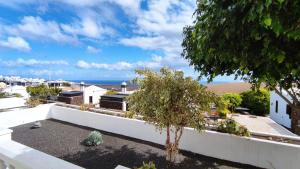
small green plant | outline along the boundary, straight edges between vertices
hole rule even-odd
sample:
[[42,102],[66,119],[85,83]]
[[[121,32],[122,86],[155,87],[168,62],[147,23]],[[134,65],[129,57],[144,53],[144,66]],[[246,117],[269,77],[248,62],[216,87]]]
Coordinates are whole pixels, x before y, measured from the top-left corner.
[[218,125],[217,130],[220,132],[232,134],[240,136],[245,136],[249,137],[250,135],[250,133],[247,128],[238,124],[235,120],[231,119],[227,119],[223,121],[221,121]]
[[143,161],[143,165],[140,167],[136,169],[156,169],[155,164],[152,162],[144,163]]
[[97,146],[103,143],[102,134],[100,132],[96,131],[92,131],[84,141],[85,142],[83,142],[85,146]]
[[68,82],[64,82],[63,81],[62,86],[66,87],[70,87],[72,85]]

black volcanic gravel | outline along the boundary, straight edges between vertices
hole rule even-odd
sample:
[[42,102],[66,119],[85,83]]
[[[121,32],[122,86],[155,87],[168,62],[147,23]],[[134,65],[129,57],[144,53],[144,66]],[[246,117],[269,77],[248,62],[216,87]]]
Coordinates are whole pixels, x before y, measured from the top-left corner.
[[12,139],[16,141],[46,153],[57,157],[88,169],[114,169],[117,165],[121,165],[132,168],[141,166],[143,162],[153,161],[158,169],[200,169],[204,168],[211,169],[223,169],[246,168],[254,168],[256,167],[231,162],[194,154],[189,152],[179,152],[181,153],[178,157],[178,162],[175,164],[171,164],[166,161],[164,155],[164,147],[159,145],[139,140],[102,131],[101,132],[103,137],[104,143],[96,147],[87,147],[81,144],[81,143],[93,129],[64,122],[51,119],[47,120],[41,121],[42,127],[37,129],[29,129],[34,123],[30,123],[15,127],[13,127]]

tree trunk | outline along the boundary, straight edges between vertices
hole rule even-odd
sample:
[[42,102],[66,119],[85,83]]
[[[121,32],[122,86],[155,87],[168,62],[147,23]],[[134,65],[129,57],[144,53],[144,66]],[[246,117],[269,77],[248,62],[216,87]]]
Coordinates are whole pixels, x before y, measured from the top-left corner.
[[292,106],[291,119],[291,123],[292,131],[296,134],[300,135],[300,107],[299,105],[297,106]]
[[166,147],[166,160],[171,161],[172,158],[171,149],[172,146],[170,140],[170,126],[167,126],[167,132]]

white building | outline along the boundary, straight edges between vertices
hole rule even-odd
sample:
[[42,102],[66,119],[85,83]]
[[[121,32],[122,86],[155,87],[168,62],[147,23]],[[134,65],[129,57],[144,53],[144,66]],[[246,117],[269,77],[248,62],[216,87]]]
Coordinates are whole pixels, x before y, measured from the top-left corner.
[[101,96],[105,94],[106,94],[107,90],[100,87],[94,86],[96,85],[90,85],[92,86],[84,87],[82,88],[84,100],[84,104],[98,104]]
[[[274,91],[271,91],[270,96],[270,118],[276,122],[288,128],[291,128],[291,108],[285,100],[279,95]],[[287,98],[292,102],[293,102],[291,97],[289,96],[287,92],[283,90],[282,93]]]

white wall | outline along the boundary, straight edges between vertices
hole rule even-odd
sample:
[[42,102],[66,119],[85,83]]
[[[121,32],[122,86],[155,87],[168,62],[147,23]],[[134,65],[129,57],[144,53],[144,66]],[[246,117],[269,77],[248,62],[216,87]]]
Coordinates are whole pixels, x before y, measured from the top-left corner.
[[34,108],[17,110],[13,111],[4,112],[0,113],[0,127],[3,128],[8,128],[36,121],[43,120],[49,118],[48,114],[50,107],[54,104],[43,104],[45,105],[40,105]]
[[22,107],[25,106],[26,100],[27,99],[14,97],[12,98],[4,98],[0,99],[0,109],[6,109],[18,107]]
[[92,96],[93,98],[93,104],[98,104],[101,96],[105,94],[107,91],[108,90],[95,86],[91,85],[93,86],[85,87],[84,92],[84,102],[85,104],[89,104],[89,97]]
[[[200,133],[190,128],[185,128],[179,148],[185,150],[212,157],[256,166],[265,168],[288,169],[299,169],[300,163],[300,146],[252,138],[241,137],[212,131],[207,131]],[[134,119],[130,119],[89,112],[83,112],[79,110],[56,106],[52,106],[50,111],[50,115],[52,118],[76,124],[90,127],[135,138],[144,140],[164,145],[166,136],[165,132],[161,133],[156,130],[154,126],[147,124],[143,121]]]
[[[291,128],[291,120],[289,116],[286,112],[286,110],[287,102],[280,96],[275,92],[273,91],[271,91],[270,96],[270,118],[274,120],[276,122],[288,128]],[[277,113],[275,109],[276,105],[276,99],[278,102],[278,111]],[[282,94],[284,94],[288,97],[291,102],[293,100],[284,93]]]

